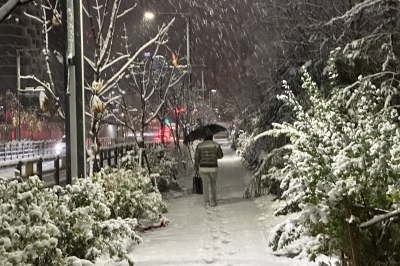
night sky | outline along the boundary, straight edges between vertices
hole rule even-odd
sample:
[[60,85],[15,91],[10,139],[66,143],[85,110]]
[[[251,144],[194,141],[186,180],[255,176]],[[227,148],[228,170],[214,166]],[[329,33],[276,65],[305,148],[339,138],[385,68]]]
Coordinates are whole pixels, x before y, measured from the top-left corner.
[[[257,3],[259,0],[163,0],[122,0],[120,12],[133,5],[138,5],[129,13],[116,23],[117,35],[113,43],[115,52],[123,50],[124,43],[122,39],[124,22],[128,30],[131,45],[132,53],[154,35],[161,24],[169,21],[173,16],[160,15],[151,21],[143,19],[145,11],[152,11],[156,13],[189,13],[191,20],[191,56],[193,68],[193,84],[200,84],[202,71],[204,71],[205,79],[205,84],[208,89],[214,89],[218,90],[220,97],[226,99],[234,97],[238,91],[245,90],[248,83],[245,65],[245,60],[253,54],[256,37],[254,31],[250,25],[254,25],[261,16]],[[179,63],[186,64],[186,24],[185,19],[176,14],[174,24],[168,33],[169,39],[168,46],[178,55]],[[62,27],[54,27],[50,35],[50,51],[62,51],[64,42]],[[84,43],[85,55],[92,59],[93,39],[87,17],[84,14]],[[62,66],[54,59],[54,72],[56,80],[62,82]],[[94,0],[89,0],[91,7],[95,4]],[[82,1],[86,7],[88,1]]]
[[[153,11],[157,13],[189,13],[191,18],[191,55],[193,67],[193,82],[201,83],[201,71],[204,70],[206,87],[210,89],[215,89],[229,97],[237,90],[245,89],[246,79],[244,60],[252,54],[252,50],[254,37],[250,32],[248,25],[255,21],[257,10],[254,6],[255,0],[248,1],[238,0],[200,0],[192,1],[172,0],[166,1],[162,0],[146,0],[136,1],[126,0],[122,2],[121,11],[131,3],[137,3],[137,6],[128,16],[124,17],[124,22],[129,29],[135,41],[133,45],[138,47],[152,36],[153,36],[159,25],[170,20],[173,16],[161,15],[157,16],[153,21],[143,20],[144,11]],[[178,53],[183,65],[186,61],[186,24],[185,19],[177,15],[173,26],[168,33],[169,37],[168,45],[173,51]],[[114,43],[118,49],[118,39]],[[86,28],[87,34],[90,35],[90,30]],[[204,64],[205,68],[198,66]],[[120,20],[120,30],[122,25]]]

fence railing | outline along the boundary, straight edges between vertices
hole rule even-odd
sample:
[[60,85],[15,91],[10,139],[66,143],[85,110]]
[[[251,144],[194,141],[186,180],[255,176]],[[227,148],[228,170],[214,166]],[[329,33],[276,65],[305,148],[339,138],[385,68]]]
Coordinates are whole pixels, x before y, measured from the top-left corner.
[[[66,180],[63,178],[61,178],[61,171],[66,169],[66,156],[47,156],[45,157],[35,157],[35,158],[19,160],[16,165],[15,169],[19,171],[21,177],[28,178],[29,176],[36,175],[43,181],[45,182],[45,187],[51,187],[55,185],[64,185]],[[96,163],[98,163],[101,168],[107,166],[114,167],[114,168],[118,166],[118,159],[123,156],[127,154],[129,151],[134,149],[133,143],[126,144],[118,144],[112,147],[105,147],[101,149],[98,156],[97,155]],[[43,162],[53,161],[53,167],[45,169],[43,167]]]
[[53,180],[50,182],[46,182],[45,185],[47,187],[51,187],[54,185],[60,185],[60,171],[65,169],[65,157],[56,156],[56,157],[53,161],[53,168],[43,170],[43,164],[44,160],[42,157],[34,159],[29,160],[19,161],[16,167],[20,174],[18,174],[22,177],[28,178],[30,176],[37,175],[42,182],[45,175],[53,174]]
[[[1,162],[23,159],[27,158],[38,157],[48,155],[56,155],[55,145],[60,141],[56,140],[46,140],[44,141],[22,141],[0,142],[0,164],[3,165],[5,164]],[[101,149],[113,147],[120,144],[129,143],[133,143],[134,139],[129,137],[125,138],[120,138],[116,139],[108,137],[100,137],[99,140],[101,144]],[[88,139],[85,144],[88,145]]]
[[0,143],[0,161],[4,161],[20,159],[26,158],[35,157],[46,155],[54,153],[54,146],[57,141],[30,141],[8,142]]

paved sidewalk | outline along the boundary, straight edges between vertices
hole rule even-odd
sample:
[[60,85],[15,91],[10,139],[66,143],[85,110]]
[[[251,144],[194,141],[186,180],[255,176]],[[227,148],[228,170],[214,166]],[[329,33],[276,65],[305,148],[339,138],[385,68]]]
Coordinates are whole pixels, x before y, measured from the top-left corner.
[[[277,203],[271,201],[271,197],[264,197],[256,199],[243,199],[243,193],[253,173],[245,170],[241,160],[229,146],[227,142],[221,142],[225,158],[219,160],[218,197],[218,206],[206,209],[203,205],[202,195],[191,194],[193,173],[181,179],[180,183],[186,191],[178,192],[165,196],[169,211],[165,216],[170,220],[170,226],[163,228],[159,228],[142,234],[143,241],[140,245],[131,247],[130,256],[135,262],[135,266],[152,265],[156,266],[167,265],[205,265],[209,264],[229,266],[238,265],[260,266],[317,265],[312,263],[272,255],[267,243],[270,228],[287,218],[271,216]],[[117,262],[102,257],[95,265],[129,265],[125,262]]]

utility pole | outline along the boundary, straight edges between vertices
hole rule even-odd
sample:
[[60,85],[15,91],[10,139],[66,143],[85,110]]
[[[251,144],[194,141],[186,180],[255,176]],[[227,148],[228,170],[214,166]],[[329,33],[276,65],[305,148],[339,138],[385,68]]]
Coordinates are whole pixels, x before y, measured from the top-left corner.
[[20,54],[18,49],[17,52],[17,90],[18,108],[18,113],[17,124],[18,122],[17,136],[16,136],[18,141],[22,140],[21,139],[21,124],[20,126],[21,121],[21,117],[20,112],[21,114],[20,99],[20,61]]
[[203,91],[202,95],[203,105],[205,101],[205,90],[204,75],[204,70],[202,70],[202,93]]
[[190,47],[191,49],[190,43],[191,39],[190,38],[190,15],[188,14],[183,14],[185,15],[186,23],[186,27],[187,47],[187,58],[188,78],[188,83],[187,102],[187,109],[186,107],[187,113],[187,119],[189,126],[189,131],[190,133],[191,119],[191,114],[192,110],[190,108],[190,99],[192,88],[192,81],[191,52]]
[[86,145],[85,140],[84,83],[83,52],[82,21],[82,2],[79,0],[62,0],[63,14],[67,14],[64,16],[64,28],[66,44],[65,48],[64,71],[66,105],[65,130],[66,128],[66,152],[67,184],[71,183],[73,177],[86,177]]

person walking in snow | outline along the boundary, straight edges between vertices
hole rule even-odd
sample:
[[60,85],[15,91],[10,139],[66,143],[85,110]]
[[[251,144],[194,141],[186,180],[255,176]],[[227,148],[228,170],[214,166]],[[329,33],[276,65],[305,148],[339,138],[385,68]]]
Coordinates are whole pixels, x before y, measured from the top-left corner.
[[[213,141],[213,137],[214,136],[210,135],[205,138],[203,142],[198,144],[195,151],[195,158],[194,169],[199,175],[202,179],[203,187],[203,191],[204,205],[205,207],[217,205],[217,194],[216,196],[217,188],[218,166],[217,160],[223,158],[223,153],[221,148],[219,144]],[[211,188],[211,203],[209,197],[209,183]]]

